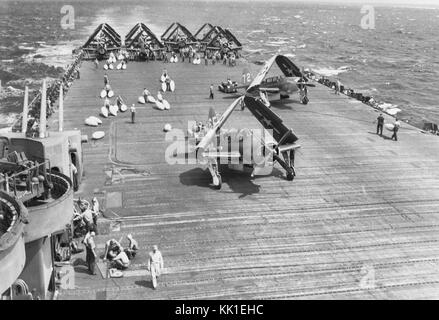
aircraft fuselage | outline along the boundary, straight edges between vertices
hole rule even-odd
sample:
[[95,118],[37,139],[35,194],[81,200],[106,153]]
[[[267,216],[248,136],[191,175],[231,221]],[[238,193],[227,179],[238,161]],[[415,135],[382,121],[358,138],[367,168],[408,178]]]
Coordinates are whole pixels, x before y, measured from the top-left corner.
[[[261,91],[265,91],[270,94],[271,93],[279,93],[284,96],[290,94],[297,92],[299,89],[296,83],[293,78],[289,79],[283,76],[276,76],[272,77],[269,77],[263,80],[260,85],[259,87]],[[276,92],[275,92],[269,89],[277,89],[280,91]],[[263,90],[266,89],[268,90]]]

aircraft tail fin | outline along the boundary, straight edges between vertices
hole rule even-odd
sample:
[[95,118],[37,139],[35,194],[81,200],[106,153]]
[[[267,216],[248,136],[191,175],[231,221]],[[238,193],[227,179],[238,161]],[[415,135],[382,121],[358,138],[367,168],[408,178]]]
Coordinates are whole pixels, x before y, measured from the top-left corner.
[[244,68],[242,72],[241,80],[241,84],[244,86],[248,86],[253,81],[253,77],[249,69],[248,68]]

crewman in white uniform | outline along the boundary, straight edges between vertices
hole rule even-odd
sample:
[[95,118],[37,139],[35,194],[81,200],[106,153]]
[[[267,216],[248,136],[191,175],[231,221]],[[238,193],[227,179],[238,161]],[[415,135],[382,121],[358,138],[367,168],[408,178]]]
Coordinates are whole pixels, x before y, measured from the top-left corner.
[[157,277],[159,277],[161,273],[164,266],[162,255],[160,251],[158,249],[157,245],[153,245],[153,251],[149,253],[148,264],[148,271],[150,271],[152,280],[154,290],[157,286]]

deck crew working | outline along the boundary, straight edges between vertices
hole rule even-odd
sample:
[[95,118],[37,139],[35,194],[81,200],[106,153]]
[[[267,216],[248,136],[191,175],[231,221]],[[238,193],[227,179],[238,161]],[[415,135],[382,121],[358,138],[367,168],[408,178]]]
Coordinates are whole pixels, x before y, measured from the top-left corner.
[[381,137],[383,133],[384,120],[384,116],[383,118],[382,112],[377,119],[377,131],[376,133],[380,135]]
[[213,84],[211,84],[209,90],[210,88],[210,92],[209,99],[214,99],[213,86]]
[[148,271],[150,271],[152,280],[153,287],[156,288],[157,286],[157,277],[159,277],[164,266],[162,255],[157,246],[155,244],[153,247],[153,251],[149,253],[148,264]]
[[393,134],[391,138],[393,141],[393,138],[396,142],[398,140],[397,137],[397,133],[400,127],[401,126],[399,121],[397,117],[394,123]]
[[85,240],[84,242],[86,249],[86,261],[90,274],[95,275],[95,261],[97,256],[95,250],[96,246],[94,240],[95,233],[92,230],[89,235]]
[[131,122],[134,123],[135,121],[135,115],[136,111],[135,106],[133,103],[130,109],[131,113]]

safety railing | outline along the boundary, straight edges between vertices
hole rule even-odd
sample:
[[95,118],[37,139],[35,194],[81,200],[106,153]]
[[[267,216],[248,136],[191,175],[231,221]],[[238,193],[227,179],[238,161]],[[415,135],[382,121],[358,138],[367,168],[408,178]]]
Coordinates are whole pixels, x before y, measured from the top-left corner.
[[[47,90],[47,97],[51,105],[55,103],[59,95],[59,90],[61,83],[63,86],[64,94],[66,94],[70,86],[69,82],[75,79],[73,76],[78,66],[82,61],[85,55],[85,52],[81,50],[78,54],[73,62],[67,69],[61,78],[53,81],[50,85]],[[32,99],[28,106],[29,111],[34,110],[39,110],[41,102],[41,92],[38,92],[36,96]],[[21,123],[22,119],[20,118],[16,120],[13,126],[13,131],[21,131]],[[51,107],[47,108],[49,117],[51,112]],[[28,133],[29,137],[33,134]]]

